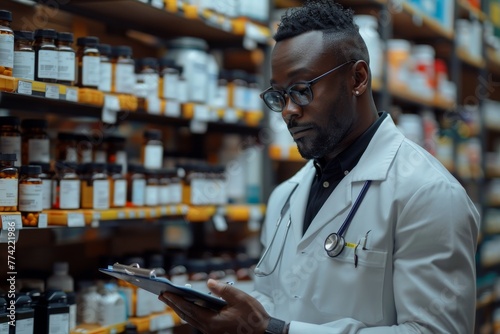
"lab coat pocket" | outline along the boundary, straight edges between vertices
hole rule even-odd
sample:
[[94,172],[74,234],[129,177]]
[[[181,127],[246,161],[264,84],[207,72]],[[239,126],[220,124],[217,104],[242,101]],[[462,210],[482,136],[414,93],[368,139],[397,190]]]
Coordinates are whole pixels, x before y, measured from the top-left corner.
[[326,322],[347,317],[356,319],[368,325],[375,324],[383,319],[383,293],[385,270],[387,258],[387,252],[364,250],[359,246],[357,252],[358,258],[356,266],[354,249],[346,247],[337,258],[328,258],[318,270],[318,278],[329,282],[320,289],[315,289],[313,294],[312,301],[318,312],[323,314]]

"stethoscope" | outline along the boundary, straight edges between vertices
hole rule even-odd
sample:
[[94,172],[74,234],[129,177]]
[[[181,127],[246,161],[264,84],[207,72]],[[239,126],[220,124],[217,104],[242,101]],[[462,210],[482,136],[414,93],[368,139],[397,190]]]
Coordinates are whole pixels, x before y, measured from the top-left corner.
[[[344,236],[367,191],[371,184],[372,180],[367,180],[364,184],[362,189],[349,213],[339,229],[337,233],[331,233],[326,239],[324,243],[324,248],[328,256],[332,258],[336,257],[341,254],[346,245]],[[259,277],[265,277],[271,275],[276,269],[282,256],[291,221],[291,214],[286,225],[286,230],[276,262],[270,272],[265,272],[260,269],[260,266],[268,254],[274,243],[280,225],[284,216],[290,207],[290,199],[299,184],[297,184],[292,190],[281,210],[280,215],[277,221],[275,232],[269,244],[261,258],[257,264],[254,271],[255,275]]]

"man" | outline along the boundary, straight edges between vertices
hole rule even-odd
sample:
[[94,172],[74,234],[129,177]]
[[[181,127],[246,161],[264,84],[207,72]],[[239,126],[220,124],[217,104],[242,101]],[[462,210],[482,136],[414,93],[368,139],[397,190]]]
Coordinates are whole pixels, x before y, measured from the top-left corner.
[[329,1],[310,1],[302,7],[285,14],[275,36],[277,42],[272,55],[272,86],[261,95],[270,110],[280,112],[303,157],[311,160],[294,177],[278,186],[270,197],[262,239],[267,248],[256,270],[256,288],[252,297],[230,286],[210,280],[207,284],[212,292],[226,300],[228,305],[217,313],[193,305],[176,296],[165,293],[160,297],[186,321],[204,333],[216,334],[233,333],[326,333],[390,334],[395,333],[473,333],[475,309],[475,254],[479,215],[464,189],[436,159],[401,134],[388,114],[377,112],[372,96],[368,51],[353,22],[353,13]]

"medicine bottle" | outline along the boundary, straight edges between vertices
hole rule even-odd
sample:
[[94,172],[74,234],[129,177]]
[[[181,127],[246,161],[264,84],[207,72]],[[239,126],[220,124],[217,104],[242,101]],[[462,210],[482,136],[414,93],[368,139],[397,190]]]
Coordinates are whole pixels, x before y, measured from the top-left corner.
[[184,67],[182,66],[176,66],[177,70],[179,71],[179,75],[177,89],[177,101],[180,103],[187,103],[190,101],[189,94],[189,87],[188,80],[184,71]]
[[34,165],[24,165],[20,167],[19,188],[19,204],[18,209],[21,213],[23,226],[27,226],[36,227],[38,224],[39,213],[43,210],[43,188],[42,181],[40,177],[41,167]]
[[215,101],[215,105],[213,105],[217,108],[224,109],[228,107],[229,103],[228,84],[232,77],[230,71],[226,70],[222,70],[219,72],[219,76],[217,84],[217,91]]
[[55,44],[55,40],[57,37],[57,32],[52,29],[37,29],[35,32],[35,40],[34,44],[35,56],[35,80],[38,81],[54,83],[58,78],[58,52],[57,47]]
[[76,144],[77,161],[81,164],[89,163],[93,161],[93,145],[89,136],[89,135],[82,133],[78,133],[73,135],[74,140]]
[[107,151],[107,159],[108,163],[113,164],[117,164],[122,166],[122,174],[127,174],[127,153],[125,148],[126,142],[126,138],[121,136],[113,135],[107,137],[107,144],[108,142]]
[[50,164],[48,163],[34,161],[30,161],[30,165],[41,166],[41,172],[39,176],[42,181],[42,210],[52,209],[52,180],[54,176],[54,172],[51,172]]
[[34,327],[37,333],[42,333],[59,334],[68,333],[70,324],[69,321],[69,307],[67,303],[67,297],[64,291],[48,289],[37,299],[34,305],[35,313],[35,320]]
[[21,133],[19,128],[20,124],[20,120],[18,117],[10,116],[4,116],[0,118],[0,153],[9,154],[16,154],[16,159],[15,166],[21,166],[21,147],[22,140]]
[[136,60],[136,77],[137,83],[142,83],[143,87],[142,94],[139,94],[139,89],[136,90],[136,93],[139,99],[139,109],[145,110],[149,111],[151,107],[149,104],[152,99],[157,99],[158,95],[159,78],[158,63],[157,58],[142,58]]
[[77,54],[78,68],[77,85],[80,87],[97,89],[99,85],[100,75],[100,54],[97,48],[99,41],[98,37],[89,36],[87,37],[81,37],[77,39],[77,43],[78,49]]
[[102,297],[98,292],[98,288],[94,285],[91,285],[81,289],[80,298],[78,304],[78,310],[77,314],[78,318],[78,322],[82,324],[91,324],[95,325],[98,321],[98,306]]
[[145,205],[148,206],[157,206],[158,204],[159,188],[159,178],[158,171],[154,170],[146,170],[146,182],[145,201]]
[[9,329],[5,332],[2,331],[1,333],[9,334],[26,333],[33,333],[35,329],[34,322],[35,312],[33,308],[33,301],[31,297],[23,293],[16,293],[14,299],[11,299],[11,303],[14,303],[14,305],[10,304],[11,310],[15,311],[15,326],[10,326],[10,333]]
[[158,171],[158,179],[159,183],[158,194],[158,205],[166,205],[170,203],[169,188],[170,181],[169,178],[169,170],[167,169],[162,169]]
[[33,31],[14,31],[15,40],[14,49],[14,63],[13,76],[20,79],[34,80],[35,76],[35,52],[33,48],[34,36]]
[[100,91],[107,92],[111,92],[112,80],[112,75],[111,52],[111,46],[107,44],[98,44],[97,48],[100,54],[100,80],[98,88]]
[[100,210],[109,208],[110,201],[109,191],[110,193],[110,183],[107,174],[106,164],[102,163],[88,163],[83,165],[83,173],[81,189],[81,207],[84,209],[95,209]]
[[144,206],[145,202],[145,193],[146,185],[145,170],[142,165],[130,164],[128,167],[127,180],[127,184],[128,188],[127,193],[127,201],[133,206]]
[[141,149],[141,161],[146,169],[160,169],[163,164],[163,152],[162,133],[160,130],[150,129],[143,132],[143,143]]
[[106,137],[105,137],[101,139],[94,145],[94,154],[93,161],[95,162],[102,163],[106,163],[108,158],[107,157],[108,138]]
[[75,134],[67,132],[61,132],[57,135],[56,158],[57,160],[69,162],[78,162],[77,145],[77,139]]
[[160,97],[167,99],[177,100],[178,96],[177,89],[179,77],[179,70],[176,65],[174,60],[170,59],[161,58],[159,62],[160,68]]
[[169,197],[170,204],[181,204],[183,200],[183,182],[182,182],[185,172],[182,168],[174,168],[169,170],[169,174],[168,172],[169,180],[168,188],[169,193]]
[[124,297],[119,294],[117,285],[113,283],[106,283],[103,290],[101,291],[102,297],[99,304],[98,322],[100,326],[109,326],[114,325],[118,323],[125,323],[127,318],[127,310]]
[[228,105],[230,108],[234,108],[243,110],[247,110],[246,100],[248,85],[246,72],[239,70],[235,70],[231,72],[232,76],[232,80],[228,84]]
[[52,208],[57,209],[80,209],[80,202],[81,182],[79,177],[76,172],[77,168],[77,164],[73,162],[58,161],[55,166],[56,173],[53,180],[53,188],[52,193],[53,197],[52,204]]
[[17,211],[18,199],[18,176],[19,178],[18,169],[14,165],[16,158],[16,154],[10,154],[0,153],[0,212],[13,212]]
[[116,93],[120,93],[131,94],[134,92],[135,82],[135,75],[134,71],[135,64],[132,58],[132,48],[128,46],[112,46],[112,59],[111,57],[112,64],[112,92]]
[[48,277],[46,284],[47,284],[46,288],[51,289],[58,290],[66,292],[70,292],[74,291],[74,279],[68,274],[69,270],[69,266],[68,262],[55,262],[53,265],[53,271],[52,275]]
[[59,32],[57,39],[56,44],[58,48],[58,83],[71,86],[74,85],[76,74],[76,55],[74,50],[72,47],[74,40],[73,34],[69,32]]
[[50,140],[46,130],[48,126],[47,120],[43,119],[23,119],[21,123],[22,135],[22,164],[26,165],[33,161],[48,163],[50,162]]
[[14,56],[14,33],[11,28],[12,16],[12,12],[5,10],[0,10],[0,50],[2,50],[2,57],[0,57],[0,75],[13,76]]
[[126,205],[127,193],[127,182],[125,178],[122,173],[122,166],[117,164],[108,164],[107,167],[108,176],[110,187],[110,207],[115,208],[119,207],[123,207]]

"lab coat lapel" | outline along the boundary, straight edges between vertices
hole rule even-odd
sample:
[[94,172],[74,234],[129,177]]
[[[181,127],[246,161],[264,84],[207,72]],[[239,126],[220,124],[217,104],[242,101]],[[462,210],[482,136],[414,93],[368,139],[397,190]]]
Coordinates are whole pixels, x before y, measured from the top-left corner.
[[302,238],[303,224],[304,217],[309,195],[311,184],[313,179],[315,175],[315,169],[311,161],[309,161],[299,178],[293,178],[299,183],[296,190],[292,196],[290,201],[291,225],[291,232],[295,240],[295,243],[298,244]]

